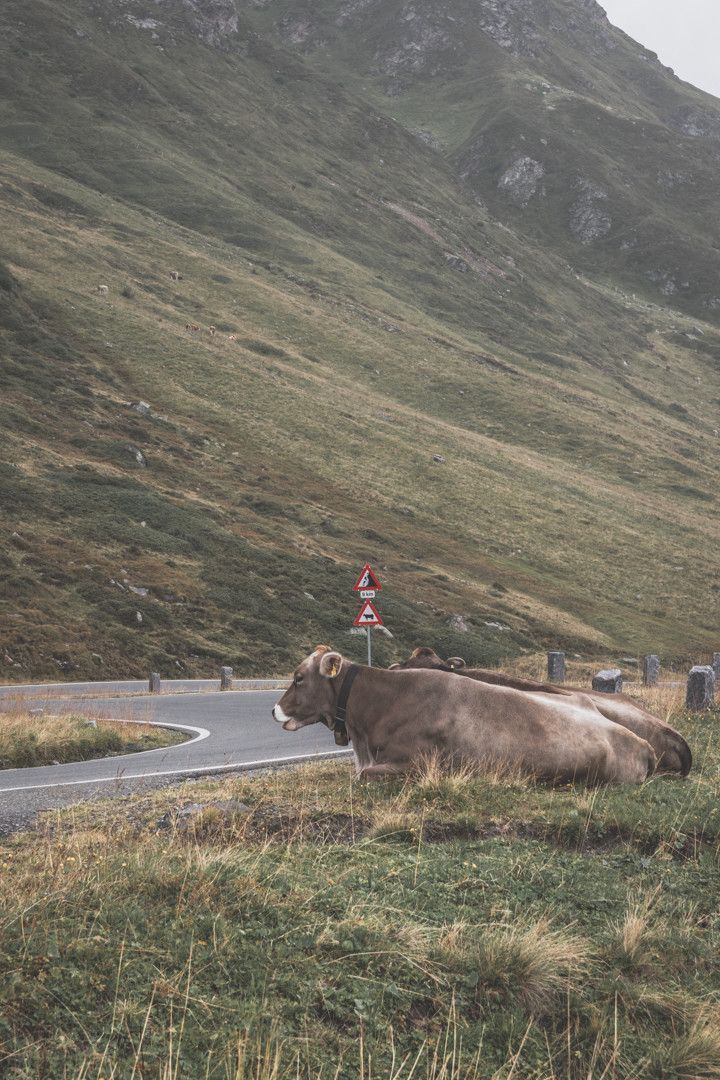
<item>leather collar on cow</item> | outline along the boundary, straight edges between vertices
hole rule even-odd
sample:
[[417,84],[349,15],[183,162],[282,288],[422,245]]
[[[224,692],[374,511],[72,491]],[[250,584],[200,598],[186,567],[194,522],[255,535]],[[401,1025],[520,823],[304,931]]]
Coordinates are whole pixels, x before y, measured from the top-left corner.
[[340,691],[336,706],[334,718],[331,729],[334,734],[336,745],[347,746],[350,740],[347,733],[346,722],[347,704],[354,681],[360,669],[358,665],[351,664],[346,673]]

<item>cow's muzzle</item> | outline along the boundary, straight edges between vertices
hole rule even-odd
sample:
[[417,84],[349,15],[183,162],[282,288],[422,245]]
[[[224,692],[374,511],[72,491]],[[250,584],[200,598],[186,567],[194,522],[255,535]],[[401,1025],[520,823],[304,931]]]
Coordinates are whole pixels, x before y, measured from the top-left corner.
[[285,730],[293,731],[299,729],[302,725],[293,718],[288,716],[279,704],[273,708],[272,713],[273,719],[282,725]]

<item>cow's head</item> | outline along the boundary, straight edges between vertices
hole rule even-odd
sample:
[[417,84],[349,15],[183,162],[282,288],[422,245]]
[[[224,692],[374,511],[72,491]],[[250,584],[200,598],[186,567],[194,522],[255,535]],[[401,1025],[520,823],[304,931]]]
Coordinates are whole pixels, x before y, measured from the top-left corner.
[[445,661],[432,649],[427,647],[421,647],[415,649],[409,658],[404,661],[391,665],[391,669],[434,669],[448,671],[455,671],[465,666],[465,661],[458,656]]
[[296,668],[291,684],[272,711],[273,718],[288,731],[295,731],[311,724],[322,722],[332,729],[334,724],[335,708],[338,694],[339,678],[344,662],[342,655],[322,644]]

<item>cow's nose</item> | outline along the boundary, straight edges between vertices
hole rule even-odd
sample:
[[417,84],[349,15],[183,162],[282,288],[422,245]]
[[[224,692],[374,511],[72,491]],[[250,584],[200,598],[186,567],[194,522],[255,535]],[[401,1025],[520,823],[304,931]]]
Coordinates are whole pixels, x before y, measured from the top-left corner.
[[271,714],[273,719],[276,719],[275,708],[274,706]]

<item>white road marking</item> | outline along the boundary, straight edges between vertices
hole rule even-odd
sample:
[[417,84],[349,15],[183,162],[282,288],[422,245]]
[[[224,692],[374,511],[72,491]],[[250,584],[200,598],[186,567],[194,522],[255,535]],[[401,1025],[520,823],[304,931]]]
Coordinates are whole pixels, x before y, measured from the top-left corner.
[[[280,758],[274,758],[248,762],[238,762],[230,764],[131,774],[120,773],[110,777],[29,785],[0,789],[0,795],[11,792],[47,789],[105,783],[117,783],[132,780],[141,780],[146,778],[168,776],[183,776],[197,774],[211,774],[229,771],[254,769],[288,764],[321,758],[348,757],[352,755],[352,751],[342,750],[340,751],[326,751]],[[162,725],[175,727],[177,725]]]

